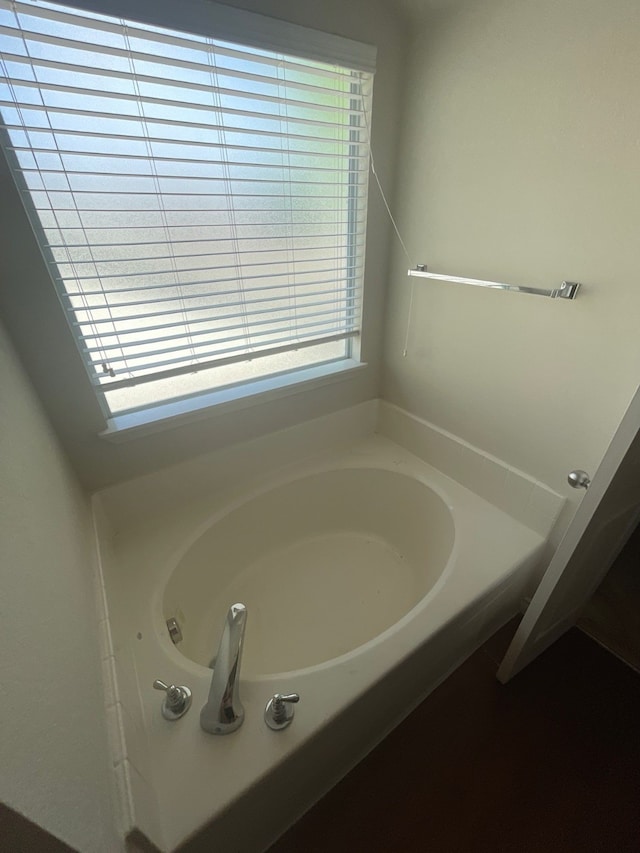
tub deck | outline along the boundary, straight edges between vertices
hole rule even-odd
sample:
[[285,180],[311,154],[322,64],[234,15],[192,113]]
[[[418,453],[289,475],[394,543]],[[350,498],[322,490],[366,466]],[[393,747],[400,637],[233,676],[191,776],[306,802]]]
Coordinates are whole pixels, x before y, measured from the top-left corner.
[[[119,521],[108,535],[109,501],[103,509],[101,548],[117,682],[112,709],[116,746],[114,760],[124,803],[124,829],[136,826],[162,850],[171,850],[213,819],[221,850],[261,851],[348,771],[460,663],[519,610],[523,594],[542,553],[544,538],[388,439],[372,435],[345,449],[327,452],[295,466],[299,475],[329,468],[354,467],[383,469],[423,480],[443,498],[453,515],[456,530],[453,554],[444,581],[380,636],[333,660],[277,675],[241,673],[241,695],[246,714],[242,728],[225,738],[208,735],[199,728],[199,710],[207,698],[211,672],[180,653],[170,641],[164,625],[163,596],[167,580],[184,550],[184,543],[194,539],[229,502],[229,491],[219,487],[186,501],[179,489],[173,502],[168,498],[130,524]],[[156,678],[191,687],[194,707],[178,723],[165,722],[160,713],[161,696],[150,685]],[[264,705],[274,692],[298,692],[301,697],[292,726],[281,732],[270,731],[263,722]],[[239,501],[249,487],[259,490],[292,476],[292,469],[266,473],[251,485],[242,484],[233,498]],[[250,611],[246,633],[252,630]]]

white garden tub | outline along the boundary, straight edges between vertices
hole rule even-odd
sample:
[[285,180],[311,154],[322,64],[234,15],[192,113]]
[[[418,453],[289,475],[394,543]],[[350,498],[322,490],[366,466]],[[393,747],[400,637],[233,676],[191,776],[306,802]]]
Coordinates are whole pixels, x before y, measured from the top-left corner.
[[180,558],[163,594],[164,619],[176,618],[184,635],[177,649],[196,664],[208,665],[215,653],[229,605],[239,600],[248,607],[249,617],[241,668],[245,678],[304,670],[357,651],[360,647],[384,635],[441,586],[452,566],[455,537],[454,518],[445,498],[420,478],[384,468],[342,467],[300,476],[223,510]]
[[[524,590],[544,544],[544,538],[387,439],[375,435],[350,448],[263,477],[231,501],[221,492],[190,505],[179,499],[138,528],[117,536],[107,588],[120,603],[112,625],[126,741],[124,766],[129,775],[131,822],[163,850],[172,850],[209,821],[213,821],[205,849],[252,853],[263,850],[395,725],[458,664],[519,609]],[[236,600],[246,604],[248,615],[239,686],[246,719],[239,730],[223,737],[207,734],[199,728],[199,711],[206,701],[211,677],[210,662],[216,651],[226,611]],[[194,707],[178,722],[165,722],[160,713],[161,695],[150,688],[155,677],[191,687]],[[301,694],[291,726],[279,733],[268,729],[263,720],[264,706],[274,692]],[[165,622],[176,618],[185,639],[173,645]]]

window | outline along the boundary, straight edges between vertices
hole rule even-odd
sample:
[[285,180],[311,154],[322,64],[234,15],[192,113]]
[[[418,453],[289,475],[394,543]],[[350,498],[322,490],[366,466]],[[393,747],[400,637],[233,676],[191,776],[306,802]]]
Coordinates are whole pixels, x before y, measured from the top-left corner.
[[144,23],[52,3],[0,0],[0,100],[2,144],[91,381],[108,417],[219,388],[355,357],[360,328],[369,154],[368,133],[374,52],[367,46],[209,3],[172,4],[178,27],[164,26],[154,3]]

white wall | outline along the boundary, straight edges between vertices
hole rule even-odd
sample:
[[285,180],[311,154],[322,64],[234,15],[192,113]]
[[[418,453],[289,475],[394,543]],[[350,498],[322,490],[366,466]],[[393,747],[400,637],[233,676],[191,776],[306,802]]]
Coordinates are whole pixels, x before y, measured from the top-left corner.
[[[640,49],[640,4],[635,0],[472,0],[435,4],[413,0],[411,8],[441,7],[415,26],[408,54],[409,74],[395,207],[413,262],[426,262],[433,271],[549,288],[568,278],[585,284],[575,303],[406,278],[407,261],[398,250],[393,258],[387,314],[385,397],[525,471],[574,499],[581,497],[566,486],[566,473],[576,466],[594,472],[640,380],[640,288],[638,284],[638,228],[640,220]],[[407,358],[402,358],[411,282],[416,284]]]
[[94,559],[88,503],[77,484],[3,330],[0,325],[0,682],[3,691],[0,703],[0,738],[2,745],[0,800],[83,853],[118,850],[114,836],[105,721],[93,586]]
[[[373,185],[370,190],[365,282],[366,295],[362,357],[368,366],[344,381],[257,406],[250,411],[216,416],[160,434],[114,446],[97,437],[105,424],[78,355],[3,157],[0,160],[0,311],[46,409],[84,486],[95,489],[216,449],[230,442],[244,440],[376,397],[379,389],[384,302],[389,255],[390,231],[384,208]],[[392,182],[405,42],[405,20],[386,0],[229,0],[228,4],[379,46],[375,81],[372,135],[379,174],[387,186]]]

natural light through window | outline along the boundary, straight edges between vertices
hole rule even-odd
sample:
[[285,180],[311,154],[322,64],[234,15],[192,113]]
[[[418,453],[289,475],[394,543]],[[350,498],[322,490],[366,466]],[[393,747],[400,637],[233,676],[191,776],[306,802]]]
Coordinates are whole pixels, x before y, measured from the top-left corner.
[[208,34],[194,35],[48,3],[0,1],[0,102],[2,143],[83,359],[107,415],[130,411],[232,385],[350,358],[360,331],[369,153],[368,135],[372,74],[368,71],[220,40]]

